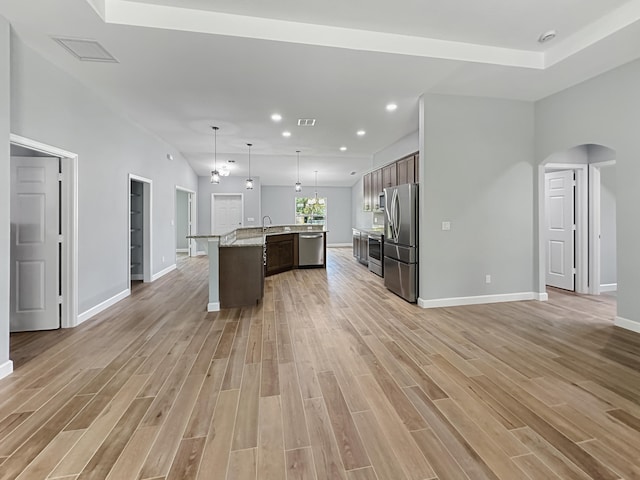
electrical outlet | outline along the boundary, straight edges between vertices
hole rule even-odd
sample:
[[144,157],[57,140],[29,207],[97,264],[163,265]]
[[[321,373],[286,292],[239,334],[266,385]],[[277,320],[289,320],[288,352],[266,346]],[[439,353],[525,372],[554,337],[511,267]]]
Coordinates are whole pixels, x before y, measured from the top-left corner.
[[445,231],[449,231],[451,228],[451,223],[448,221],[443,221],[442,224],[442,230]]
[[487,274],[485,277],[485,282],[486,284],[490,284],[491,282],[491,275]]
[[165,261],[165,256],[162,256],[162,262],[164,265]]

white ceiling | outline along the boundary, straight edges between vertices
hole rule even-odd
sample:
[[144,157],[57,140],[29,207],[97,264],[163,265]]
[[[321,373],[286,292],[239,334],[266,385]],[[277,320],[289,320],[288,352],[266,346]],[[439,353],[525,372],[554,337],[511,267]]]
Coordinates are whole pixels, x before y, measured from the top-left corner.
[[[317,169],[319,185],[349,186],[370,167],[373,154],[418,128],[418,99],[424,92],[537,100],[640,56],[640,0],[536,0],[397,0],[393,3],[380,0],[328,0],[311,5],[292,0],[273,0],[267,3],[232,0],[2,0],[0,13],[10,20],[17,34],[29,45],[107,99],[113,107],[181,151],[199,175],[209,175],[213,158],[212,124],[219,126],[218,162],[235,159],[238,175],[247,176],[247,142],[252,143],[252,176],[260,176],[264,185],[286,185],[295,182],[296,150],[301,150],[301,179],[309,185]],[[50,38],[64,36],[98,40],[120,63],[116,64],[79,62]],[[536,41],[541,32],[557,28],[559,37],[542,48]],[[316,127],[304,128],[295,126],[298,117],[317,117]],[[397,112],[387,113],[384,107],[390,100],[398,104]],[[269,119],[274,111],[284,116],[278,125]],[[285,128],[293,133],[289,139],[280,135]],[[356,135],[357,129],[367,130],[364,138]]]

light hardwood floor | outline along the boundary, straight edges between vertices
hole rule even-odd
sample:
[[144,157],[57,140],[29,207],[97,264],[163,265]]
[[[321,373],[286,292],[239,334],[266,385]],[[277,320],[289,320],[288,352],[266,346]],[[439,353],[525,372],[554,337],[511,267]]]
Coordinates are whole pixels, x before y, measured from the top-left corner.
[[263,303],[255,308],[229,309],[215,314],[202,311],[207,301],[207,258],[181,259],[179,269],[152,284],[136,287],[132,296],[74,330],[11,336],[15,374],[0,381],[0,479],[173,479],[367,480],[598,479],[640,478],[640,336],[612,326],[615,298],[605,296],[589,298],[553,291],[548,302],[526,302],[423,310],[400,300],[384,288],[382,281],[352,259],[348,249],[330,249],[327,270],[298,270],[267,278]]

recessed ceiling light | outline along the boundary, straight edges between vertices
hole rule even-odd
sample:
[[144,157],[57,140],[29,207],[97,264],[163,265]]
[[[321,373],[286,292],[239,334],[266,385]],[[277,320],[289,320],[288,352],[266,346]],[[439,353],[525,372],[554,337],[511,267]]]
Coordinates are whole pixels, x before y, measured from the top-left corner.
[[538,42],[542,44],[552,40],[557,36],[557,32],[554,30],[550,30],[540,35],[539,39],[538,37]]
[[386,110],[390,112],[395,111],[397,108],[397,104],[393,103],[390,103],[386,105]]
[[291,132],[289,131],[283,131],[282,134],[283,137],[289,137],[291,136]]
[[358,130],[357,133],[358,136],[364,136],[366,133],[366,131],[364,130]]
[[341,146],[340,149],[340,151],[346,151],[347,149],[347,147],[345,146]]
[[282,120],[282,116],[280,114],[276,113],[275,113],[271,115],[271,119],[276,122],[278,122]]

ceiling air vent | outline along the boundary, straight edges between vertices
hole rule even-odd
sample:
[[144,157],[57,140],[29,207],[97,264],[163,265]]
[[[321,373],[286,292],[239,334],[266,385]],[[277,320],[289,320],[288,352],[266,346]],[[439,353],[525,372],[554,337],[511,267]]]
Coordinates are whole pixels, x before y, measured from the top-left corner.
[[305,127],[312,127],[315,125],[316,119],[312,118],[299,118],[298,121],[298,126]]
[[119,63],[104,47],[94,40],[77,39],[54,37],[53,39],[66,50],[79,60],[91,62],[102,62]]

